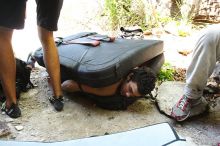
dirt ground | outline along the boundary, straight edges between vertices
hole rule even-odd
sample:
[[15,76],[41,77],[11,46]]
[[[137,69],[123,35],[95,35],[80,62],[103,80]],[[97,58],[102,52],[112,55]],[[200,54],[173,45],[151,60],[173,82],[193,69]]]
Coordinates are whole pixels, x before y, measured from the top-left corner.
[[[163,116],[158,116],[160,115],[155,108],[153,102],[145,100],[140,101],[131,106],[128,110],[124,111],[110,111],[101,109],[97,107],[90,101],[83,99],[76,95],[65,95],[65,104],[64,111],[60,112],[56,112],[53,108],[48,101],[48,97],[52,95],[48,87],[46,78],[47,74],[44,69],[36,69],[32,74],[32,80],[34,84],[39,85],[34,89],[30,89],[27,93],[23,93],[20,100],[20,106],[22,110],[22,117],[17,119],[13,120],[9,118],[5,115],[1,116],[1,120],[5,119],[13,132],[6,138],[15,138],[16,140],[27,141],[58,141],[67,140],[98,135],[103,135],[106,133],[113,133],[153,124],[151,123],[159,123],[169,121],[169,119],[167,119]],[[15,126],[19,126],[17,125],[23,126],[23,130],[19,131],[15,130]],[[156,115],[152,113],[157,113]]]
[[[65,104],[64,111],[60,112],[56,112],[48,101],[48,97],[52,95],[48,87],[47,80],[47,74],[44,68],[36,68],[32,73],[32,82],[38,86],[25,93],[23,93],[19,102],[22,112],[22,117],[17,119],[12,119],[5,115],[0,115],[0,120],[7,124],[10,129],[10,134],[6,136],[2,137],[2,139],[25,141],[34,141],[49,142],[69,140],[93,136],[102,135],[109,133],[114,133],[142,127],[158,123],[167,122],[171,124],[181,136],[187,139],[188,142],[194,143],[197,145],[215,145],[219,140],[219,131],[220,127],[219,122],[219,112],[214,112],[211,114],[204,114],[200,116],[183,123],[177,123],[167,117],[159,112],[153,100],[147,99],[143,99],[136,102],[124,111],[108,111],[95,106],[92,102],[76,95],[65,94]],[[20,130],[16,130],[17,126],[23,127]]]
[[[177,123],[159,112],[153,100],[148,99],[144,99],[136,102],[124,111],[110,111],[101,109],[97,107],[90,101],[84,99],[77,95],[69,95],[65,94],[65,104],[64,111],[60,112],[56,112],[50,104],[47,98],[52,95],[48,87],[47,80],[47,74],[44,68],[37,67],[32,73],[31,78],[32,82],[38,86],[25,93],[22,93],[19,103],[22,111],[22,117],[17,119],[12,119],[2,113],[0,116],[0,120],[7,124],[9,127],[10,134],[5,134],[8,136],[0,137],[0,139],[16,140],[21,141],[42,141],[47,142],[68,140],[99,135],[103,135],[107,133],[113,133],[137,128],[158,123],[169,122],[177,131],[181,135],[189,141],[191,141],[197,145],[217,145],[220,141],[220,127],[219,123],[220,119],[219,112],[213,112],[213,114],[208,114],[202,115],[196,118],[183,123]],[[107,31],[102,27],[104,24],[94,21],[97,14],[101,9],[102,3],[95,1],[91,2],[87,0],[76,1],[72,1],[64,1],[64,5],[59,24],[61,29],[55,33],[55,36],[66,36],[73,33],[90,30],[100,32]],[[40,46],[39,42],[37,40],[36,26],[31,26],[35,23],[34,18],[35,7],[32,1],[28,1],[28,13],[25,30],[15,32],[15,36],[13,40],[14,44],[15,54],[21,59],[25,60],[28,53]],[[187,67],[190,56],[183,56],[176,53],[177,47],[183,46],[190,48],[191,43],[187,42],[192,38],[184,39],[168,35],[165,37],[161,37],[165,42],[165,56],[167,60],[177,66]],[[20,126],[21,130],[16,130],[17,126]],[[220,109],[215,109],[219,111]]]

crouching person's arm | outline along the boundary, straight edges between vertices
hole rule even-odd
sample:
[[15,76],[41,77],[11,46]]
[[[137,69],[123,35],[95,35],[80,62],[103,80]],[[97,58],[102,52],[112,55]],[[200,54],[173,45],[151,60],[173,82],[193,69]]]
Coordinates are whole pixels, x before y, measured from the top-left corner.
[[77,91],[88,93],[100,96],[110,96],[115,94],[119,85],[121,81],[118,82],[111,85],[99,88],[95,88],[84,84],[79,85],[76,81],[72,80],[68,80],[64,81],[61,85],[63,91],[71,93],[75,92],[79,92]]

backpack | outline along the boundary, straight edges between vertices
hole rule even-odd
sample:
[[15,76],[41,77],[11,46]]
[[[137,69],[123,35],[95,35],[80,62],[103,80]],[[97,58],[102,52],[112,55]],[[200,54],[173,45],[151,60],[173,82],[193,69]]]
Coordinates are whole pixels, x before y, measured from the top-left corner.
[[[30,80],[31,70],[31,68],[27,67],[27,63],[26,62],[21,60],[21,59],[16,58],[16,95],[18,100],[20,96],[21,91],[22,92],[24,92],[29,91],[27,90],[34,87],[34,86]],[[4,95],[4,92],[3,94],[2,92],[3,96],[1,96],[0,101],[5,101],[6,99]],[[0,86],[1,91],[2,90],[2,86]]]
[[31,68],[27,67],[27,63],[26,62],[19,59],[16,59],[16,88],[19,88],[20,91],[25,92],[29,89],[34,87],[34,86],[30,80],[31,70]]

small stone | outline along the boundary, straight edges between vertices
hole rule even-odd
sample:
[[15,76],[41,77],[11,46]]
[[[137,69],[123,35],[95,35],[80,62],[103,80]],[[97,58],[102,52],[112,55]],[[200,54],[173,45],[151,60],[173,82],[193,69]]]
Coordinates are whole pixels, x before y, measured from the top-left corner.
[[5,120],[8,124],[9,123],[14,121],[14,119],[10,118],[5,118]]
[[18,131],[20,131],[24,129],[24,127],[20,125],[16,126],[15,125],[15,129]]
[[182,128],[182,125],[178,124],[176,124],[176,127],[181,128]]
[[107,120],[112,120],[116,117],[112,116],[107,118],[109,119]]

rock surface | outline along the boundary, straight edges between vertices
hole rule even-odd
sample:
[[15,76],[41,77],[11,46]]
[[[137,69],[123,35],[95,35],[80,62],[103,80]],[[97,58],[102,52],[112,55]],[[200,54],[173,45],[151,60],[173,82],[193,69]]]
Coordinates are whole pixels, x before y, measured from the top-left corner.
[[[156,98],[159,108],[159,110],[169,116],[171,113],[172,108],[178,101],[184,93],[183,91],[184,87],[185,84],[182,82],[164,82],[159,86],[158,90],[158,94]],[[208,104],[205,98],[203,96],[201,99],[201,103],[200,103],[191,109],[190,117],[196,116],[201,114],[205,112],[208,108]]]
[[10,129],[7,125],[6,122],[4,122],[0,120],[0,138],[3,137],[4,137],[10,134],[11,133]]

